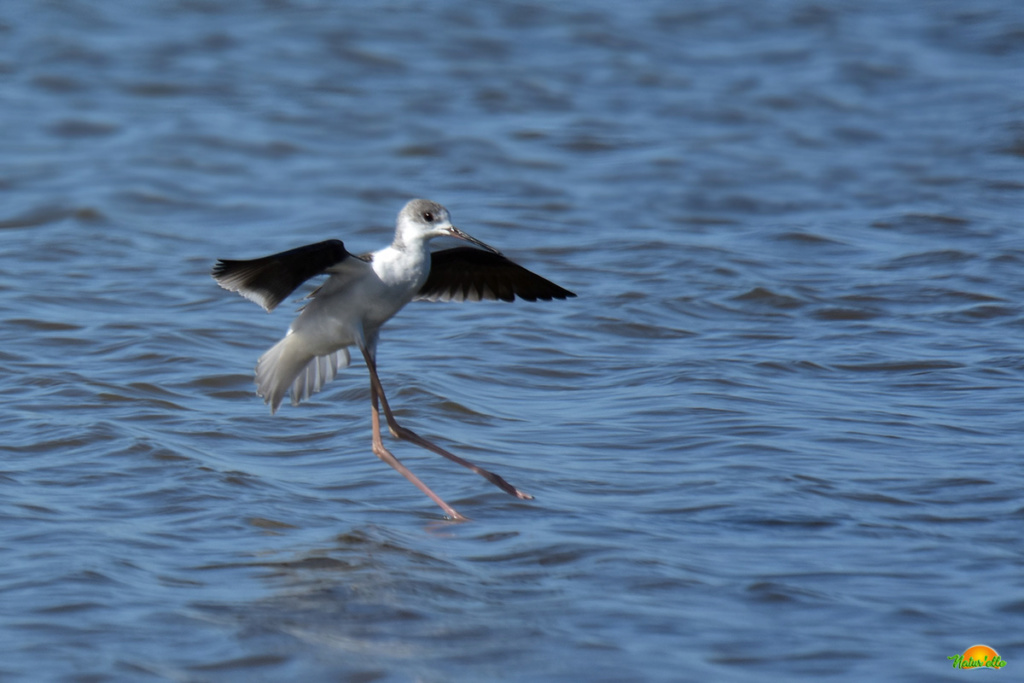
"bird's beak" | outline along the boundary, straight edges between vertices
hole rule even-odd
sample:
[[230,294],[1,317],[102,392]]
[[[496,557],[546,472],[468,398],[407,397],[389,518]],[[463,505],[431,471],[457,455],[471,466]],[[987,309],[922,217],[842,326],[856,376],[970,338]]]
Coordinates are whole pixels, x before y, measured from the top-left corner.
[[452,237],[469,242],[495,254],[501,255],[501,252],[495,248],[475,238],[455,227],[451,226],[448,231],[448,234]]

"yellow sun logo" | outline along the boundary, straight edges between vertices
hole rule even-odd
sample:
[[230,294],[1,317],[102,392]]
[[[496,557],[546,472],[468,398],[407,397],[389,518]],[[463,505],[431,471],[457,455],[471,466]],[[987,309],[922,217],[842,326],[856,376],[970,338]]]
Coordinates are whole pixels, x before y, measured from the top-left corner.
[[955,655],[947,657],[947,659],[953,660],[953,668],[968,669],[985,668],[1000,669],[1006,665],[1006,661],[1002,659],[994,649],[986,645],[978,644],[970,647],[965,650],[962,655]]

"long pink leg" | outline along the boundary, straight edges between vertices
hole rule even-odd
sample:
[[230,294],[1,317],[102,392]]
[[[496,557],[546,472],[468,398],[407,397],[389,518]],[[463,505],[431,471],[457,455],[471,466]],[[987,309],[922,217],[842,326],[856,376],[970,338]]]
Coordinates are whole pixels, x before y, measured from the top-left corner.
[[378,405],[378,391],[371,380],[372,430],[372,450],[379,458],[391,466],[433,500],[444,512],[447,516],[456,521],[465,521],[468,520],[449,505],[428,487],[390,452],[384,446],[381,438]]
[[[460,457],[455,455],[425,439],[413,431],[398,424],[393,415],[378,376],[375,361],[367,351],[363,349],[363,353],[371,378],[371,391],[378,395],[384,410],[386,419],[391,433],[398,438],[410,441],[473,471],[507,493],[521,499],[533,499],[533,496],[518,489],[507,482],[504,478]],[[376,400],[373,405],[376,411]]]

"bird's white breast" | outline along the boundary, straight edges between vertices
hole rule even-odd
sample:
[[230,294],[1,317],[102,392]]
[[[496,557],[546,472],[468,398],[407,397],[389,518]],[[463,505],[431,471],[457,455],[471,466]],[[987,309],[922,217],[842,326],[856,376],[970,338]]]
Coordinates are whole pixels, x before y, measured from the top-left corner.
[[387,247],[374,253],[371,265],[378,278],[386,287],[416,293],[426,280],[429,269],[429,252],[425,243],[421,246],[398,249],[392,246]]

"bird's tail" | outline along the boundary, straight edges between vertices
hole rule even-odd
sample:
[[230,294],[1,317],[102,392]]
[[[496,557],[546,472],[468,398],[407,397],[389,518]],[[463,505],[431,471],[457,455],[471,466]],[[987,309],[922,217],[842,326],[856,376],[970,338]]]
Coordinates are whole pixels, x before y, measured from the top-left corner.
[[255,381],[257,385],[257,394],[270,404],[272,413],[276,412],[289,388],[292,390],[292,404],[296,405],[322,389],[338,372],[349,364],[350,356],[346,347],[322,356],[313,356],[305,349],[301,339],[297,335],[289,334],[261,356],[257,363]]

